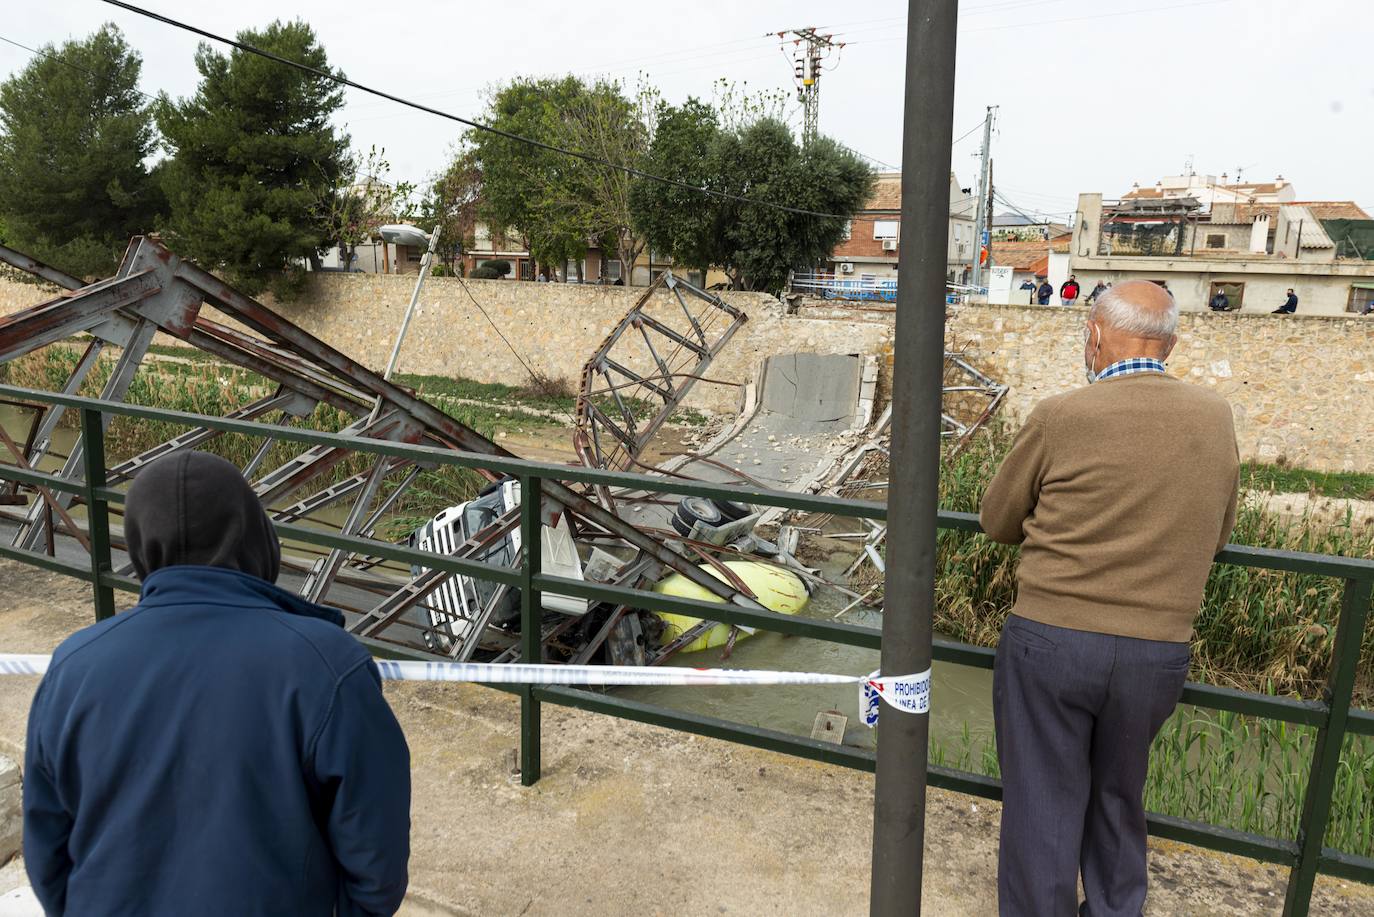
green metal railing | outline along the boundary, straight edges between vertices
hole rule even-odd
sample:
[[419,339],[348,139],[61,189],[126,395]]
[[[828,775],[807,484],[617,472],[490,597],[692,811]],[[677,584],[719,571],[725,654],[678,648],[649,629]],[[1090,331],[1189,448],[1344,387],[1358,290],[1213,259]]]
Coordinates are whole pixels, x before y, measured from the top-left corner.
[[[85,452],[83,482],[0,464],[0,478],[72,495],[86,503],[91,554],[89,566],[0,544],[0,556],[91,582],[97,619],[114,614],[114,589],[138,592],[138,582],[112,573],[108,507],[124,503],[124,493],[105,485],[104,424],[110,416],[130,417],[445,465],[494,471],[520,480],[523,560],[518,570],[431,554],[406,547],[289,524],[276,524],[281,537],[327,548],[337,548],[507,584],[522,589],[522,662],[542,662],[540,593],[544,591],[691,616],[870,649],[881,647],[879,629],[808,619],[547,575],[540,570],[540,495],[543,480],[605,485],[645,492],[693,495],[856,518],[885,520],[886,506],[873,502],[708,484],[625,473],[598,471],[114,403],[0,385],[0,396],[78,410]],[[1290,867],[1284,914],[1306,915],[1317,873],[1374,883],[1374,860],[1323,846],[1342,748],[1347,735],[1374,735],[1374,711],[1350,709],[1361,644],[1374,586],[1374,561],[1232,545],[1217,555],[1218,563],[1340,578],[1344,589],[1330,675],[1322,700],[1282,698],[1193,683],[1184,688],[1183,703],[1314,727],[1316,733],[1298,837],[1279,839],[1159,814],[1149,815],[1149,832],[1153,835]],[[874,752],[575,688],[525,685],[515,689],[521,700],[521,779],[527,786],[540,779],[541,705],[550,702],[871,772],[876,764]],[[1000,798],[1001,784],[993,778],[933,765],[927,773],[931,785],[993,799]],[[933,658],[945,663],[991,669],[993,649],[936,639]],[[394,658],[439,659],[386,641],[362,639],[376,655]],[[941,511],[937,525],[948,530],[980,532],[976,515]]]

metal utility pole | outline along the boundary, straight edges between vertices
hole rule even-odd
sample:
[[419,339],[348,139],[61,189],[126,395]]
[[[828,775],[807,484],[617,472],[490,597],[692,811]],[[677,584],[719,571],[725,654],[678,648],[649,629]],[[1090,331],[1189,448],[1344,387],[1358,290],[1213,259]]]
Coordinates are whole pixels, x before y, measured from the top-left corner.
[[[888,504],[888,547],[880,670],[884,676],[918,674],[930,668],[936,549],[949,195],[958,0],[909,0],[904,102],[901,224],[905,230],[899,256],[899,283],[896,316],[891,469]],[[880,713],[877,743],[870,913],[875,917],[909,917],[920,914],[929,716],[886,708]]]
[[990,150],[991,136],[996,106],[988,106],[985,118],[981,157],[976,219],[976,238],[971,276],[971,286],[982,287],[982,247],[990,247],[990,226],[992,221],[990,201],[990,175],[991,167]]
[[[383,376],[384,380],[389,381],[397,365],[403,342],[414,313],[439,240],[442,224],[437,224],[431,233],[427,234],[407,224],[394,224],[381,227],[379,231],[387,242],[412,245],[428,244],[419,267],[419,274]],[[383,405],[383,398],[379,395],[375,401],[369,424],[376,422]]]
[[994,265],[991,249],[991,234],[993,230],[994,216],[994,196],[993,163],[990,157],[987,167],[987,185],[985,197],[986,211],[986,217],[981,238],[986,237],[986,241],[981,244],[986,247],[987,255],[985,268],[989,273]]
[[803,107],[802,146],[807,146],[816,138],[818,131],[819,84],[822,71],[822,63],[833,49],[842,49],[845,43],[832,41],[833,35],[817,35],[814,26],[796,29],[784,30],[776,33],[779,39],[785,39],[788,34],[796,36],[793,43],[799,49],[794,59],[794,77],[797,88],[797,97]]

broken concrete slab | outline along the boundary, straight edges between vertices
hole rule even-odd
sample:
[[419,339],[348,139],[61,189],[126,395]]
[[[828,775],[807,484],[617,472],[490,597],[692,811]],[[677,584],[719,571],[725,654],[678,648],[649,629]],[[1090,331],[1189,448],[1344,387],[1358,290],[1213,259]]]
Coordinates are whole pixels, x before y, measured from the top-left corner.
[[766,417],[770,415],[779,431],[800,434],[818,433],[833,434],[853,428],[859,413],[859,400],[864,362],[858,355],[795,353],[771,357],[765,361],[761,389],[761,407]]

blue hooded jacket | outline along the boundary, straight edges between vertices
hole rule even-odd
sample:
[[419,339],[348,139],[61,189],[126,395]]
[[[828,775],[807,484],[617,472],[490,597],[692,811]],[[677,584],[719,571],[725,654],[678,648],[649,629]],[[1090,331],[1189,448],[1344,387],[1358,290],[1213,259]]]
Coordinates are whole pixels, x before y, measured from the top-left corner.
[[[408,747],[383,696],[378,672],[364,648],[342,629],[342,614],[307,602],[252,574],[222,566],[180,563],[146,573],[138,606],[74,634],[58,648],[31,707],[24,771],[24,856],[35,893],[49,914],[156,915],[389,915],[399,908],[407,886],[410,786]],[[176,514],[184,526],[213,512],[196,512],[195,494],[162,493],[160,511],[180,499]],[[165,562],[192,557],[184,531],[163,542]]]

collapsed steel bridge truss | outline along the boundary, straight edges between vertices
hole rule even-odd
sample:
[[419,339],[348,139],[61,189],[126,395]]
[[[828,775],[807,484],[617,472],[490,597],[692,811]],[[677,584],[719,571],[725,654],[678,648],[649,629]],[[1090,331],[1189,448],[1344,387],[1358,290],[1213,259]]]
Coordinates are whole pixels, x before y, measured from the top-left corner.
[[[276,390],[227,416],[284,425],[309,417],[318,405],[331,405],[355,419],[343,431],[351,435],[511,458],[515,456],[437,408],[356,361],[152,239],[134,237],[114,277],[88,284],[0,245],[0,260],[63,288],[61,295],[0,320],[0,365],[57,343],[85,337],[89,340],[63,391],[78,392],[108,348],[119,352],[99,397],[123,401],[158,331],[276,383]],[[577,433],[583,461],[601,467],[626,467],[744,319],[742,312],[666,274],[645,295],[588,364]],[[455,658],[468,658],[489,633],[485,623],[502,591],[471,620],[459,620],[427,599],[454,575],[430,569],[404,579],[380,575],[378,559],[335,549],[299,569],[302,595],[346,610],[352,632]],[[354,453],[342,448],[314,447],[264,471],[272,439],[267,438],[243,470],[277,522],[309,521],[318,511],[348,502],[342,534],[367,537],[422,470],[410,462],[379,456],[362,472],[338,481],[336,469]],[[672,546],[615,516],[611,506],[551,480],[543,485],[545,523],[564,515],[579,535],[613,540],[638,552],[629,565],[639,579],[668,567],[731,603],[759,607],[748,595],[704,572]],[[67,512],[74,498],[43,492],[23,510],[1,512],[14,526],[13,544],[25,550],[53,549],[57,533],[84,546],[85,537]],[[62,459],[61,477],[80,480],[82,447],[79,440],[60,458],[51,449],[63,408],[37,409],[23,444],[3,436],[15,465],[36,466],[47,457]],[[198,427],[109,469],[111,483],[128,482],[157,457],[204,445],[222,433]],[[631,327],[641,332],[657,372],[642,376],[615,352],[620,339]],[[650,308],[651,295],[665,289],[683,306],[690,332],[678,331]],[[474,535],[451,556],[480,556],[513,522],[505,517]],[[650,418],[634,413],[650,393],[662,406]],[[709,319],[724,316],[728,324],[715,338],[708,338]],[[17,490],[0,495],[0,505],[22,502]],[[462,639],[435,639],[438,625]],[[615,404],[619,422],[607,415],[606,404]],[[693,313],[687,299],[706,304]],[[233,325],[206,316],[211,310]]]
[[[574,450],[587,467],[631,471],[639,462],[641,452],[696,383],[702,380],[713,359],[747,320],[746,313],[666,271],[650,285],[583,366],[575,414]],[[609,507],[612,496],[603,489],[597,493],[602,504]]]

